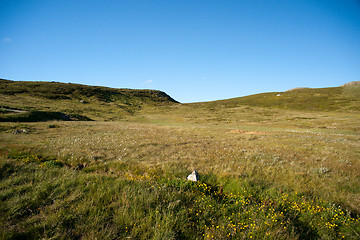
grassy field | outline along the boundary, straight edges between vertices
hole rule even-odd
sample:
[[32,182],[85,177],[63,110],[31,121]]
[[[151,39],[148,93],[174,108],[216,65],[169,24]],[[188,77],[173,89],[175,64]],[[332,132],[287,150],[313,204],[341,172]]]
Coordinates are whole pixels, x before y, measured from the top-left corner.
[[[122,111],[120,99],[113,104],[97,101],[87,103],[94,110],[91,114],[83,110],[82,115],[98,121],[0,122],[0,239],[240,239],[360,239],[360,117],[356,100],[359,88],[355,87],[324,90],[308,90],[313,93],[319,91],[329,94],[342,104],[325,107],[332,100],[323,96],[322,104],[310,109],[311,101],[299,97],[295,101],[289,96],[281,104],[263,105],[272,99],[276,102],[282,93],[270,93],[258,96],[258,102],[253,95],[247,102],[244,98],[205,103],[181,104],[172,101],[162,104],[145,102],[135,112]],[[23,100],[30,95],[19,94],[17,100],[11,101],[11,95],[7,94],[1,101],[2,106],[25,110],[32,106],[46,106],[52,111],[69,113],[63,101],[71,101],[82,106],[78,99],[43,101]],[[195,169],[199,172],[201,181],[197,183],[186,181],[186,177]],[[290,92],[304,95],[305,89]],[[303,105],[290,105],[304,99]],[[34,107],[34,110],[44,111],[45,108]]]

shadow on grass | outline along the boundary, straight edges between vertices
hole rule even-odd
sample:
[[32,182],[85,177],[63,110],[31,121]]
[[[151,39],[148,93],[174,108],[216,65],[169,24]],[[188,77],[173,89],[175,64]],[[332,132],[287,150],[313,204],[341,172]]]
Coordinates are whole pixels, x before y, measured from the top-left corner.
[[88,118],[88,117],[77,114],[70,115],[59,112],[41,111],[30,111],[28,112],[14,113],[8,114],[4,114],[0,116],[0,122],[39,122],[56,120],[65,121],[92,121],[92,119]]

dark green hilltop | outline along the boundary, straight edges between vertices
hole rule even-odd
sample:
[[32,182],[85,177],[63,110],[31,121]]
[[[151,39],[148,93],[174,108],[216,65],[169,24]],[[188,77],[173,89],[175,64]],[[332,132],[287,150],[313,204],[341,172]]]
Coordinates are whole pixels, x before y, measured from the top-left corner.
[[[162,91],[154,90],[119,89],[96,86],[90,86],[70,83],[48,82],[14,81],[0,79],[0,107],[2,114],[0,121],[33,121],[56,120],[101,120],[99,119],[114,120],[125,115],[134,114],[146,105],[156,106],[176,103],[178,102]],[[111,115],[115,116],[113,119]]]

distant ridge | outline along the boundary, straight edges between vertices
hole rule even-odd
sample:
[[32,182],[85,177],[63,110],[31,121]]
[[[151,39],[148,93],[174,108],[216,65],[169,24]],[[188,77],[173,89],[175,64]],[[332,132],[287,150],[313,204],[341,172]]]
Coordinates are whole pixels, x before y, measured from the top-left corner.
[[[351,86],[360,85],[360,81],[351,81],[353,82],[349,82],[342,85],[339,87],[344,87]],[[297,87],[290,89],[285,91],[285,92],[289,92],[299,90],[307,89],[311,89],[313,88],[305,87]]]

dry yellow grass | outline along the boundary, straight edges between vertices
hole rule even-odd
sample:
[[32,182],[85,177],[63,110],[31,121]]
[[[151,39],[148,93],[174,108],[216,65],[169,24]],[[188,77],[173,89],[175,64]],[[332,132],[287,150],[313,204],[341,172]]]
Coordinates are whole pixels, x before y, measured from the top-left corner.
[[[30,149],[36,152],[64,160],[70,165],[75,166],[80,163],[86,163],[87,169],[112,174],[120,174],[122,169],[135,169],[139,167],[153,171],[158,170],[167,176],[183,178],[195,168],[202,174],[214,174],[220,179],[224,177],[246,178],[267,183],[275,187],[292,191],[305,192],[337,202],[355,210],[360,211],[360,185],[359,180],[360,166],[359,161],[360,137],[357,123],[359,119],[357,115],[337,113],[314,113],[256,108],[246,110],[246,108],[221,110],[198,109],[190,111],[188,106],[169,106],[171,107],[144,110],[142,115],[130,117],[126,121],[116,122],[65,122],[20,124],[12,123],[1,123],[5,130],[1,135],[2,150],[17,148]],[[10,129],[25,128],[29,130],[29,134],[12,134]],[[212,120],[221,114],[222,120]],[[49,124],[55,124],[56,128],[49,128]]]

